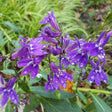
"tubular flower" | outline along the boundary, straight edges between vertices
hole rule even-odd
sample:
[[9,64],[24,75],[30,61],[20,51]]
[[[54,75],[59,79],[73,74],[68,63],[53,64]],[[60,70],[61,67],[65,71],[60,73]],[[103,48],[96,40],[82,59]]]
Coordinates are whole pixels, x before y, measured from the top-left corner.
[[[8,101],[10,96],[12,102],[17,105],[18,105],[18,100],[19,102],[18,96],[16,92],[13,88],[14,85],[16,81],[16,78],[14,77],[10,79],[9,82],[4,86],[6,87],[0,87],[0,94],[3,94],[2,101],[1,100],[1,104],[2,108]],[[4,84],[3,79],[0,80],[2,80],[2,84]],[[1,77],[2,79],[2,76]]]
[[21,59],[25,58],[30,57],[33,55],[37,55],[38,56],[47,54],[47,52],[43,50],[47,45],[48,44],[39,44],[42,42],[42,38],[35,38],[31,40],[30,40],[29,44],[27,40],[26,42],[26,39],[22,37],[20,38],[24,41],[23,42],[21,41],[20,43],[22,47],[22,48],[18,50],[19,51],[15,53],[12,55],[12,59],[13,58],[19,57]]
[[105,38],[102,38],[105,36],[106,32],[105,30],[104,32],[102,32],[98,39],[94,44],[94,42],[88,43],[87,43],[82,47],[85,47],[85,49],[89,50],[90,55],[92,56],[96,56],[100,59],[98,60],[104,61],[105,59],[105,52],[103,48],[105,45],[105,43],[106,45],[109,39],[112,35],[112,31],[108,32]]
[[32,79],[36,77],[39,71],[39,65],[41,61],[44,57],[45,56],[35,56],[35,57],[27,59],[23,59],[21,60],[17,63],[18,67],[27,67],[25,68],[24,68],[21,74],[22,75],[26,75],[30,73],[31,71],[31,77]]
[[99,61],[97,61],[96,65],[92,59],[90,62],[91,66],[92,64],[93,69],[89,74],[88,79],[90,83],[93,83],[95,80],[95,82],[99,87],[101,83],[101,80],[106,83],[108,82],[108,78],[106,74],[102,69],[106,62],[106,60],[100,67],[100,65]]
[[53,84],[55,87],[55,89],[58,89],[59,87],[60,84],[63,88],[65,88],[67,87],[67,83],[66,80],[73,81],[73,79],[72,75],[71,75],[68,73],[59,69],[52,61],[50,64],[51,69],[54,74],[53,80]]
[[55,90],[55,85],[53,83],[53,76],[49,75],[47,75],[48,81],[45,86],[45,90],[48,91],[55,92],[56,88]]
[[48,17],[44,17],[44,21],[40,21],[40,24],[44,24],[48,23],[57,31],[61,30],[60,29],[58,25],[55,20],[56,18],[54,15],[53,11],[50,12],[52,13],[48,13]]
[[[81,39],[82,40],[78,40],[78,39],[76,36],[77,47],[73,50],[70,52],[69,51],[66,57],[70,60],[70,61],[72,65],[76,65],[75,64],[79,63],[79,67],[81,68],[85,67],[88,62],[88,50],[87,50],[82,46],[86,43],[85,40]],[[76,46],[76,45],[75,44],[75,46]]]

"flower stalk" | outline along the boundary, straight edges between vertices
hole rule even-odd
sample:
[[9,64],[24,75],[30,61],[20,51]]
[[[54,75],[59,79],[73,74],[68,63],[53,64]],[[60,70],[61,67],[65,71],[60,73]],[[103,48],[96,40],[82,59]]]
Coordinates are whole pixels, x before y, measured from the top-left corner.
[[82,88],[74,86],[73,88],[72,88],[75,92],[76,90],[85,92],[98,93],[108,94],[108,95],[112,94],[112,91],[101,90],[99,89],[94,89]]

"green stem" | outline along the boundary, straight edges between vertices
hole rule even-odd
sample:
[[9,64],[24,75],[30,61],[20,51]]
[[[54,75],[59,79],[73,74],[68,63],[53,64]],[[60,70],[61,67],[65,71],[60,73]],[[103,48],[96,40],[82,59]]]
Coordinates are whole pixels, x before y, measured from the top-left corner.
[[80,91],[88,92],[97,93],[110,94],[112,94],[112,92],[110,91],[103,90],[97,89],[93,89],[83,88],[78,87],[77,89],[75,85],[72,89],[75,91],[77,90]]

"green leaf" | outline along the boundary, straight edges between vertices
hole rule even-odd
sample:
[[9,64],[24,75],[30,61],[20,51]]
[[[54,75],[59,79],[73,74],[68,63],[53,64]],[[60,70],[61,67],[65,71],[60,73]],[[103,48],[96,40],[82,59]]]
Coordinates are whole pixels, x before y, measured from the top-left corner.
[[66,100],[62,100],[50,99],[41,97],[41,101],[46,111],[47,112],[75,112],[73,109]]
[[40,103],[39,97],[35,95],[32,95],[30,98],[30,104],[26,105],[24,109],[24,112],[29,112],[35,109]]
[[30,89],[26,82],[25,82],[22,80],[21,79],[18,83],[20,88],[24,91],[30,93]]
[[[33,92],[45,97],[50,98],[56,99],[57,97],[53,94],[55,93],[49,92],[51,91],[46,92],[44,87],[40,86],[33,86],[35,87],[31,87],[30,90]],[[60,91],[61,94],[60,99],[71,98],[75,97],[75,95],[71,93],[64,91]]]
[[3,38],[3,34],[1,30],[0,33],[0,45],[3,45],[4,41]]
[[88,103],[87,99],[83,94],[82,92],[78,91],[78,95],[85,104],[87,104]]
[[5,112],[14,112],[13,107],[12,108],[11,104],[7,103],[5,110]]
[[15,71],[11,69],[6,69],[8,70],[2,70],[1,72],[8,75],[10,74],[13,75],[15,74]]
[[97,109],[97,112],[112,112],[112,109],[101,99],[97,96],[92,94],[91,94],[95,105]]
[[112,90],[112,85],[108,85],[110,86],[107,86],[107,88]]
[[108,23],[112,22],[112,11],[108,13],[104,23],[110,24]]
[[69,101],[71,105],[75,112],[83,112],[76,102],[72,99],[69,99]]
[[10,27],[10,29],[11,27],[13,31],[19,32],[19,28],[15,25],[9,21],[4,21],[4,24]]
[[33,78],[35,79],[30,79],[29,85],[35,84],[36,83],[40,81],[42,77],[38,78],[38,77]]

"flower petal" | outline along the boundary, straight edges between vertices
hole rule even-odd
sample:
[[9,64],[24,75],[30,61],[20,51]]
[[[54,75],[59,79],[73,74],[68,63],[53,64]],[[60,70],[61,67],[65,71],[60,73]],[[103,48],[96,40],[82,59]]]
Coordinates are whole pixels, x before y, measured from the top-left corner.
[[88,61],[88,55],[87,54],[83,56],[82,56],[79,62],[79,67],[82,68],[87,65]]
[[99,50],[97,50],[99,49],[95,47],[94,49],[90,50],[90,55],[92,56],[96,56],[97,55]]
[[72,76],[72,75],[64,71],[62,71],[63,75],[63,76],[65,79],[70,81],[74,81],[73,77]]
[[12,89],[10,93],[10,97],[12,102],[17,105],[18,105],[18,101],[19,101],[17,93],[15,92],[16,91]]
[[39,71],[39,66],[37,65],[36,67],[32,67],[31,74],[31,79],[35,78],[37,75]]
[[89,74],[88,79],[90,83],[93,83],[95,79],[95,76],[96,74],[94,70],[92,70]]
[[10,93],[6,91],[6,93],[5,91],[2,97],[1,105],[2,107],[8,102]]
[[100,74],[98,71],[96,74],[95,80],[95,84],[96,82],[97,86],[100,86],[101,85]]
[[66,88],[67,87],[67,83],[65,79],[62,77],[60,77],[59,80],[60,83],[63,88]]
[[17,63],[18,67],[22,67],[27,66],[30,61],[32,61],[32,59],[23,59],[21,60]]
[[0,95],[3,93],[4,89],[4,87],[0,87]]
[[108,78],[105,72],[102,70],[100,76],[100,77],[102,80],[103,81],[106,83],[108,83]]
[[23,70],[21,74],[22,75],[26,75],[30,73],[32,69],[32,65],[30,65],[25,68]]
[[105,52],[102,48],[102,50],[100,50],[98,54],[98,58],[102,61],[104,61],[105,57]]

